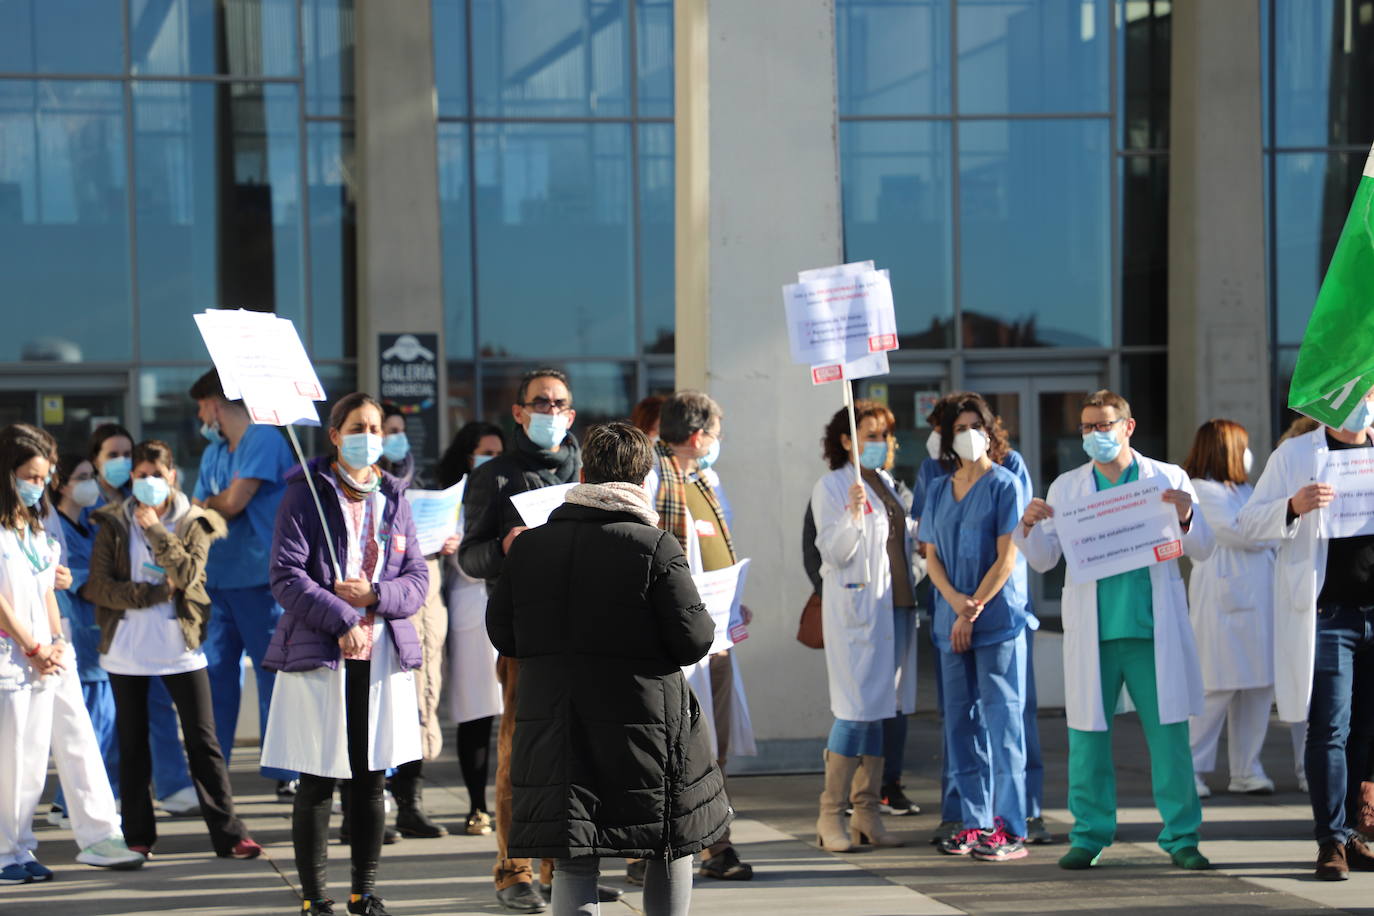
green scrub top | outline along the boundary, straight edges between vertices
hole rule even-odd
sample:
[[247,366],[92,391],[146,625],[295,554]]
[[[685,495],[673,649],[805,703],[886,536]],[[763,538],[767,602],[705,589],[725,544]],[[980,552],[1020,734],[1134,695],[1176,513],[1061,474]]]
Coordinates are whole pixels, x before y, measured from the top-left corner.
[[[1126,639],[1153,639],[1154,634],[1150,569],[1145,567],[1098,580],[1097,589],[1099,641]],[[1115,483],[1111,482],[1094,466],[1093,470],[1096,486],[1099,491],[1134,482],[1139,479],[1138,462],[1134,461]]]

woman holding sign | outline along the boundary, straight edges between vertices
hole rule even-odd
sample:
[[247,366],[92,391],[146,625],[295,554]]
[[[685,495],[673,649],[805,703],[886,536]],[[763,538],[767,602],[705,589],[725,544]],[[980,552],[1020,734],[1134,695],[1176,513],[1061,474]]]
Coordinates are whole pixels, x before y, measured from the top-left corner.
[[1010,539],[1026,503],[1025,489],[1014,474],[1001,465],[1009,449],[1005,435],[985,399],[970,393],[945,408],[939,418],[939,461],[947,474],[930,483],[919,528],[932,585],[934,640],[939,651],[944,704],[945,748],[951,760],[951,776],[960,797],[962,829],[939,843],[941,852],[997,862],[1026,857],[1026,756],[1023,708],[1027,691],[1027,630],[1039,626],[1028,605],[1025,567]]
[[375,466],[382,455],[382,407],[369,395],[355,392],[341,398],[330,412],[328,438],[334,449],[291,477],[278,514],[272,554],[271,587],[284,612],[264,661],[265,667],[278,671],[261,764],[301,772],[292,818],[292,837],[306,914],[333,914],[332,902],[325,896],[328,825],[336,780],[348,779],[353,883],[347,913],[386,916],[387,910],[374,891],[384,827],[383,792],[386,769],[420,758],[421,748],[413,672],[422,662],[420,641],[410,619],[424,603],[429,578],[401,483]]
[[[903,842],[885,829],[879,815],[883,762],[883,721],[915,706],[915,585],[913,543],[914,524],[887,469],[893,461],[895,419],[886,405],[861,399],[853,407],[859,442],[851,441],[848,409],[839,410],[826,426],[822,453],[832,469],[813,488],[811,507],[817,530],[815,541],[822,560],[822,620],[831,709],[835,719],[824,751],[825,779],[817,825],[818,842],[826,849],[845,852],[866,841],[881,846],[900,846]],[[854,812],[847,836],[842,815],[852,790]],[[857,452],[862,483],[857,483],[852,455]]]

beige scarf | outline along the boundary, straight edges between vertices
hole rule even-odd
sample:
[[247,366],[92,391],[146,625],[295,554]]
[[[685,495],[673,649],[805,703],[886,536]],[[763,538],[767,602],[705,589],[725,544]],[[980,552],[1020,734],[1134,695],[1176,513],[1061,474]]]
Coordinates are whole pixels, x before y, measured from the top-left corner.
[[565,502],[576,505],[607,511],[632,514],[647,524],[656,527],[658,523],[658,515],[652,507],[648,491],[642,486],[625,482],[610,482],[602,484],[580,484],[569,490],[565,497]]

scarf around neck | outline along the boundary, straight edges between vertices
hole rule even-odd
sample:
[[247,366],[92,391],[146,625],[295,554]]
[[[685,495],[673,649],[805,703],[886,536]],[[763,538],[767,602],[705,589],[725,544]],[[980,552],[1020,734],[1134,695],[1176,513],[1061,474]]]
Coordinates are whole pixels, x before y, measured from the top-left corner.
[[355,480],[344,468],[340,462],[336,461],[331,463],[331,467],[340,488],[351,502],[359,502],[377,490],[380,483],[381,471],[376,465],[372,465],[372,474],[368,484],[362,484]]
[[528,466],[544,480],[546,485],[556,485],[574,482],[581,470],[580,447],[572,433],[566,434],[557,452],[543,449],[532,441],[521,426],[515,429],[515,449],[523,463]]
[[642,486],[626,482],[608,482],[601,484],[579,484],[567,492],[564,502],[580,506],[612,512],[620,512],[634,515],[646,524],[657,527],[659,516],[652,508],[648,491]]
[[655,444],[658,460],[659,482],[655,507],[660,517],[659,527],[674,534],[686,552],[688,548],[688,529],[687,486],[696,487],[715,515],[731,558],[735,556],[732,538],[725,521],[724,513],[713,490],[700,474],[689,480],[679,464],[671,446],[660,440]]

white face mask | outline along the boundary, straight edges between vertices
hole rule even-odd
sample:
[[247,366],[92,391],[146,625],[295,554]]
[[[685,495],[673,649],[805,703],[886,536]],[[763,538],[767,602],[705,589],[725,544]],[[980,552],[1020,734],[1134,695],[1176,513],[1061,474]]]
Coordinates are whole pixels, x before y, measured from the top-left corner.
[[987,453],[988,439],[987,435],[979,429],[969,429],[958,433],[954,437],[953,448],[956,454],[965,462],[976,463]]
[[1253,468],[1254,457],[1252,451],[1247,447],[1244,451],[1242,461],[1244,471],[1248,476]]
[[70,497],[75,504],[83,508],[93,506],[101,494],[98,483],[93,477],[74,484],[71,490]]
[[941,434],[937,428],[931,432],[926,441],[927,452],[932,460],[939,460],[940,454]]

